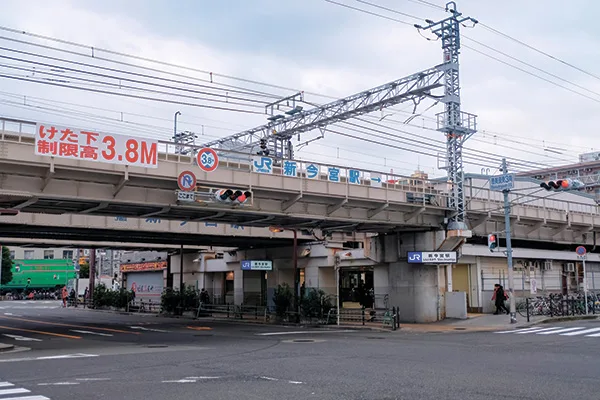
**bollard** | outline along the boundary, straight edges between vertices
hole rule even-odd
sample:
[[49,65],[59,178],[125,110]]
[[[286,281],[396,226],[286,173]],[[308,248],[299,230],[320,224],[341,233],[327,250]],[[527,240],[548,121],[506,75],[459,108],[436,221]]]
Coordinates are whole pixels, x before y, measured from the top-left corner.
[[227,304],[227,318],[229,318],[230,314],[230,306],[231,305]]
[[529,299],[530,301],[529,297],[526,297],[526,314],[527,322],[530,322],[530,318],[529,305]]
[[362,306],[361,310],[362,312],[361,314],[362,322],[363,327],[365,324],[365,306]]
[[392,330],[395,331],[396,329],[396,322],[397,318],[396,313],[396,307],[392,307]]

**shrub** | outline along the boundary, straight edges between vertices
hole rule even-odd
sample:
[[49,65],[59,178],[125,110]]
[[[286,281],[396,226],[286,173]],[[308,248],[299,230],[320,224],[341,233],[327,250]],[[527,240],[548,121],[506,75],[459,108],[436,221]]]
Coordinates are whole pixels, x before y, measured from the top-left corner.
[[283,285],[278,285],[274,292],[273,301],[275,305],[275,309],[277,317],[283,318],[290,309],[292,305],[293,301],[293,292],[288,284],[284,283]]
[[[185,311],[195,310],[199,307],[200,301],[199,291],[192,287],[183,285],[183,291],[166,287],[161,295],[161,304],[163,312],[172,313],[176,313],[178,314]],[[183,308],[180,307],[183,303]]]
[[328,314],[333,307],[331,296],[327,295],[323,290],[311,288],[302,299],[300,305],[303,316],[310,319],[313,318],[322,318]]

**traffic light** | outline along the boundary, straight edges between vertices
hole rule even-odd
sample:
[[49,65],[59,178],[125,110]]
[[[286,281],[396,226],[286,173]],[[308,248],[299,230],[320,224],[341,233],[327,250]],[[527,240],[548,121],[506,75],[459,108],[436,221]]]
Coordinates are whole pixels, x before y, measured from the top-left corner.
[[260,143],[259,145],[261,150],[256,154],[261,155],[268,156],[270,152],[268,148],[267,147],[267,140],[265,139],[260,139]]
[[580,181],[576,179],[567,178],[565,179],[561,179],[553,181],[543,182],[539,186],[549,191],[556,190],[554,191],[571,190],[576,190],[585,187],[585,184]]
[[499,246],[499,242],[498,237],[496,234],[489,234],[488,237],[488,247],[491,252],[492,252]]
[[219,202],[226,203],[242,204],[246,202],[252,196],[252,192],[248,191],[237,190],[227,189],[219,189],[215,191],[214,196],[215,200]]

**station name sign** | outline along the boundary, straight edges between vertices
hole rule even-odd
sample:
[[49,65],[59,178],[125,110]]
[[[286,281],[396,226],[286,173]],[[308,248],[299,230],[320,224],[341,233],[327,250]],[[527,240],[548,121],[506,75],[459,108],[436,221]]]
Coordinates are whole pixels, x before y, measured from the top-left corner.
[[457,263],[457,252],[408,252],[408,263],[423,264],[452,264]]
[[252,270],[271,271],[272,269],[272,261],[268,260],[243,260],[241,263],[241,269],[244,270]]

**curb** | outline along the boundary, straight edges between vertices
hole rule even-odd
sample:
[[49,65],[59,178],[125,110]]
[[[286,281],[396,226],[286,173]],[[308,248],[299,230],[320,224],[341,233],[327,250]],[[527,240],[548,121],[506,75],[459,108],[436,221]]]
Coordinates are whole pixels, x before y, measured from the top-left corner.
[[569,316],[551,317],[531,324],[533,325],[550,323],[559,322],[563,322],[583,320],[595,320],[599,319],[599,315],[580,315],[576,316]]
[[0,353],[10,351],[14,349],[15,347],[15,346],[10,344],[6,344],[0,343]]

